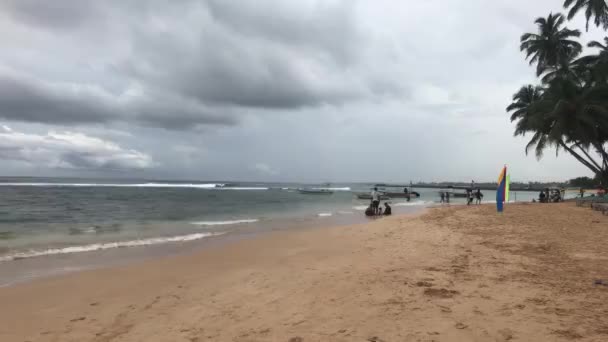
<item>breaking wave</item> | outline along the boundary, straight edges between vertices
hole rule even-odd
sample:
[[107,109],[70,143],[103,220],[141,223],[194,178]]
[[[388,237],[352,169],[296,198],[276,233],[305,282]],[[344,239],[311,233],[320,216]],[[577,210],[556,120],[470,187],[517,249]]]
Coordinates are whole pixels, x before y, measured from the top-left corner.
[[10,182],[0,183],[0,186],[47,187],[114,187],[137,188],[190,188],[216,190],[268,190],[268,187],[235,187],[220,183],[156,183],[152,182],[146,183],[127,184],[121,183],[46,183]]
[[243,219],[239,220],[217,221],[201,221],[191,222],[192,225],[209,226],[226,225],[230,225],[248,223],[254,223],[260,221],[257,219]]
[[141,239],[126,241],[103,243],[99,243],[77,246],[73,246],[61,248],[54,248],[43,250],[33,250],[25,252],[20,252],[3,256],[0,256],[0,262],[37,257],[62,254],[70,254],[74,253],[87,252],[117,248],[144,246],[155,245],[167,243],[192,241],[223,234],[224,233],[197,233],[185,235],[168,237],[164,237]]

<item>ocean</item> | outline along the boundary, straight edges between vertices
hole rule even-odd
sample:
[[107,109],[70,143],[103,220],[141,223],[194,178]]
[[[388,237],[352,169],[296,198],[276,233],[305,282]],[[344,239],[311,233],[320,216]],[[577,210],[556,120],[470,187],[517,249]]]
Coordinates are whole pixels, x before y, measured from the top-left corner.
[[[368,221],[363,212],[369,201],[356,199],[355,192],[369,192],[373,184],[355,183],[310,184],[284,183],[226,182],[189,182],[130,180],[45,178],[6,178],[0,178],[0,286],[45,274],[54,274],[152,255],[178,252],[195,248],[194,242],[212,241],[222,237],[246,236],[266,231],[352,224]],[[404,199],[391,200],[395,213],[415,212],[438,202],[439,197],[436,189],[416,189],[422,196],[409,202]],[[332,195],[314,195],[298,193],[297,188],[320,188],[334,190]],[[535,194],[523,193],[514,195],[519,200],[530,201]],[[493,199],[493,192],[485,192],[485,199]],[[452,204],[464,203],[463,199],[453,199]]]

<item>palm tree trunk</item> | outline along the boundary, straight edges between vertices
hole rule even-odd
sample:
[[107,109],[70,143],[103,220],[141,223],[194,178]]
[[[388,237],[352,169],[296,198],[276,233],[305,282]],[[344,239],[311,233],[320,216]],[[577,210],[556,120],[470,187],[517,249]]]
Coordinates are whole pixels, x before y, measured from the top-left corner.
[[[606,170],[606,166],[605,168],[606,163],[606,159],[604,155],[602,155],[604,167],[600,166],[589,154],[579,143],[574,144],[581,150],[593,165],[597,167],[597,169],[604,170]],[[601,154],[599,151],[597,152]]]
[[602,169],[597,167],[590,162],[586,160],[585,159],[566,144],[562,141],[559,141],[559,145],[567,151],[573,156],[580,162],[594,172],[594,173],[602,178],[604,178],[604,173]]

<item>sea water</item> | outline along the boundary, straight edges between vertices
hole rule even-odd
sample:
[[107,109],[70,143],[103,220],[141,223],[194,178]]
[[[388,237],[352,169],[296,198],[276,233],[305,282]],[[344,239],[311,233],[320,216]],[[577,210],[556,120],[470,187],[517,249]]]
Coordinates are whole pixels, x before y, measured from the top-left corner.
[[[43,269],[47,272],[85,268],[90,264],[103,264],[102,257],[115,256],[127,258],[133,255],[145,255],[143,248],[165,246],[165,250],[179,251],[187,243],[212,239],[223,236],[301,227],[357,223],[365,221],[364,211],[370,201],[356,199],[356,192],[368,192],[373,185],[338,183],[329,185],[315,184],[232,182],[177,182],[171,181],[28,178],[0,178],[0,285],[14,280],[15,274],[34,273]],[[437,189],[416,189],[422,196],[409,202],[404,199],[391,200],[395,213],[412,212],[436,203],[439,199]],[[331,195],[300,194],[297,188],[328,188],[334,191]],[[529,201],[534,194],[524,195],[517,199]],[[484,192],[486,199],[492,199],[495,193]],[[463,199],[454,199],[451,203],[462,203]],[[55,257],[51,262],[39,259]],[[88,258],[88,263],[79,262]]]

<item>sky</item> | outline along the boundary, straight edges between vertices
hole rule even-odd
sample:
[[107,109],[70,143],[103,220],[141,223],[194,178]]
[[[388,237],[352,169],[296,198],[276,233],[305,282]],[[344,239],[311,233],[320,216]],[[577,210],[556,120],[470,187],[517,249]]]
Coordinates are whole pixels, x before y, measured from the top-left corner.
[[[514,126],[505,110],[512,96],[524,84],[535,82],[534,71],[519,50],[519,36],[535,31],[534,18],[563,10],[561,0],[423,0],[323,0],[208,0],[204,1],[134,0],[2,0],[0,10],[0,176],[45,176],[254,181],[347,182],[355,181],[390,182],[461,180],[494,181],[503,165],[508,163],[513,181],[563,180],[591,173],[569,155],[548,150],[540,161],[524,152],[526,137],[513,137]],[[593,27],[580,41],[601,40],[606,33]],[[583,15],[568,23],[568,27],[585,30]]]

